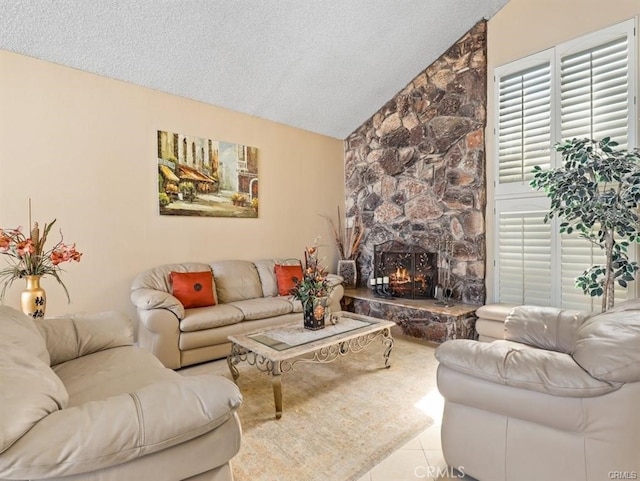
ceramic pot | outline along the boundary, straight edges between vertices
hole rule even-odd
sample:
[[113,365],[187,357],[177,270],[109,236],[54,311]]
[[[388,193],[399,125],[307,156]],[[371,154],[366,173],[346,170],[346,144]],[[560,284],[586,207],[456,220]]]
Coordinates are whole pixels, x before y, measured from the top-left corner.
[[343,283],[346,288],[352,288],[352,289],[357,287],[357,268],[355,260],[348,259],[346,260],[338,260],[337,274],[344,279]]
[[27,315],[35,319],[44,317],[46,306],[46,292],[40,285],[41,275],[31,275],[29,276],[25,276],[26,283],[26,287],[21,294],[21,310]]
[[328,299],[327,297],[322,297],[318,298],[313,298],[303,305],[304,329],[317,330],[325,328],[325,313],[327,309]]

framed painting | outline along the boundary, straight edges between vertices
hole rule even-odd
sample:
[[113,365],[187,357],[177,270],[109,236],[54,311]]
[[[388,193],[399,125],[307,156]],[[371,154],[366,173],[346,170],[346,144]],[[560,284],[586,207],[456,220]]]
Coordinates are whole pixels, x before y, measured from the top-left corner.
[[160,215],[257,218],[258,214],[258,173],[257,148],[236,144],[163,131],[157,131],[157,154],[158,199]]

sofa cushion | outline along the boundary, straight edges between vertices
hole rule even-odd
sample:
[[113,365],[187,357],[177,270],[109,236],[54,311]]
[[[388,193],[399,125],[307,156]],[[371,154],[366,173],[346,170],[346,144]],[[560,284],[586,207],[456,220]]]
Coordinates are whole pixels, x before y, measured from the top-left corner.
[[68,394],[63,384],[49,366],[39,358],[19,346],[6,342],[0,336],[0,378],[1,382],[0,395],[0,454],[8,448],[42,419],[51,413],[67,407],[68,403]]
[[48,365],[50,365],[50,358],[45,341],[32,318],[17,310],[8,306],[0,305],[0,340],[5,344],[10,344],[29,353],[38,358]]
[[[228,336],[235,335],[244,332],[245,322],[220,327],[188,332],[182,332],[179,337],[178,347],[183,354],[187,351],[193,352],[203,348],[207,349],[215,346],[229,344]],[[205,358],[206,362],[212,358]],[[218,357],[226,357],[227,351],[224,356]]]
[[242,300],[262,297],[263,293],[259,275],[256,267],[253,262],[240,260],[225,260],[221,261],[215,261],[210,264],[216,280],[216,285],[219,303],[227,303]]
[[274,265],[280,261],[273,259],[263,259],[254,261],[254,263],[258,272],[262,286],[263,297],[273,297],[278,295],[277,283],[274,270]]
[[215,295],[215,284],[211,270],[199,272],[191,272],[183,273],[174,271],[170,273],[170,277],[172,288],[172,293],[183,305],[185,309],[197,307],[204,307],[211,306],[216,304]]
[[291,291],[302,278],[303,276],[303,270],[301,265],[284,265],[276,264],[274,268],[277,281],[278,291],[278,295],[283,296],[290,295]]
[[577,334],[578,338],[573,349],[572,356],[579,365],[595,378],[605,381],[614,382],[640,382],[640,305],[636,302],[631,304],[623,303],[620,308],[595,315],[587,320],[578,330]]
[[53,369],[64,385],[69,395],[69,407],[77,406],[88,402],[101,400],[113,396],[134,391],[139,388],[160,381],[170,381],[180,375],[173,371],[165,368],[160,361],[144,349],[134,346],[126,346],[97,352],[57,365]]
[[293,305],[285,299],[274,297],[268,298],[260,298],[234,302],[229,304],[243,312],[244,316],[244,320],[253,320],[267,318],[287,314],[293,311]]
[[183,332],[190,332],[224,326],[238,323],[244,319],[244,315],[242,311],[233,305],[227,304],[220,304],[213,306],[200,308],[196,308],[185,310],[185,316],[180,322],[180,330]]

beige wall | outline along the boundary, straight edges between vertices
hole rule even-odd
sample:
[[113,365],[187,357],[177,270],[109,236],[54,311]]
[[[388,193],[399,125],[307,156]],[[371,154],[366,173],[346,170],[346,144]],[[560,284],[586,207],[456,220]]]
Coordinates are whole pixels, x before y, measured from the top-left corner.
[[[32,199],[33,221],[47,222],[56,217],[67,242],[75,242],[83,255],[81,263],[65,264],[63,277],[73,301],[67,306],[62,289],[51,277],[43,281],[48,293],[48,314],[116,309],[134,315],[128,296],[132,279],[139,271],[163,263],[239,258],[302,257],[304,247],[321,234],[328,265],[333,271],[337,257],[326,221],[318,214],[333,213],[344,203],[344,154],[342,141],[208,105],[0,50],[0,226],[5,228],[28,224],[28,197]],[[254,146],[259,149],[260,209],[259,219],[170,217],[157,214],[157,129]],[[20,280],[10,291],[5,302],[16,307],[23,284]]]
[[494,240],[493,231],[494,222],[493,209],[493,168],[495,160],[494,141],[494,69],[509,62],[519,59],[578,37],[640,15],[640,0],[618,0],[611,2],[600,0],[509,0],[511,1],[488,22],[488,88],[486,144],[487,158],[487,268],[487,302],[494,300],[493,257],[492,252]]

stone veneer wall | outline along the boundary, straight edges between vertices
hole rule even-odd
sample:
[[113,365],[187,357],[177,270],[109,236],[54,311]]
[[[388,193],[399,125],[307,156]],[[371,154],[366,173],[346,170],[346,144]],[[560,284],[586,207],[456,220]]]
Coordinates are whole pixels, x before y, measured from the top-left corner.
[[423,247],[432,252],[438,252],[444,241],[450,241],[452,246],[451,278],[456,286],[455,297],[465,302],[482,304],[485,299],[485,236],[484,211],[486,202],[484,132],[486,121],[486,20],[478,23],[435,62],[418,75],[400,92],[345,140],[346,214],[348,218],[358,211],[362,214],[365,230],[358,260],[359,284],[364,287],[372,275],[374,246],[390,239]]

